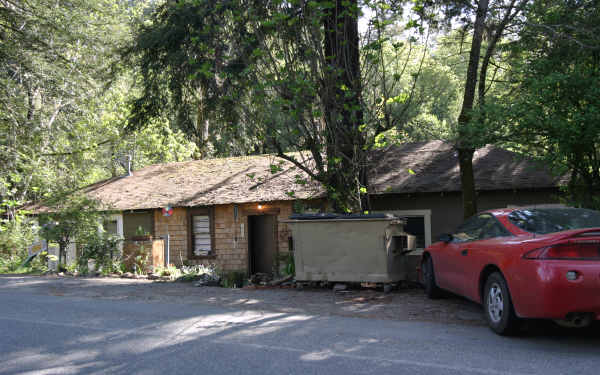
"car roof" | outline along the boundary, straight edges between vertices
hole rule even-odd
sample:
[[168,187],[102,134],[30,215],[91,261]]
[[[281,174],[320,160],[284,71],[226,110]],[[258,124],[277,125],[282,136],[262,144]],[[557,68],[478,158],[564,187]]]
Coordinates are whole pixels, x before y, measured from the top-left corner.
[[509,214],[514,211],[518,210],[537,209],[572,209],[574,208],[561,204],[541,204],[539,205],[529,205],[509,207],[505,208],[491,209],[480,212],[481,213],[490,213],[495,216],[504,216]]
[[489,213],[495,216],[504,216],[519,208],[501,208],[499,209],[492,209],[481,212],[479,213]]

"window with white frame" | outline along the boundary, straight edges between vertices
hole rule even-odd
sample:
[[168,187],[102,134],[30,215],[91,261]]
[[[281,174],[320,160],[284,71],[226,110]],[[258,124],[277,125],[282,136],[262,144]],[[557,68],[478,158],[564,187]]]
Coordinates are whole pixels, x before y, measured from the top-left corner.
[[416,249],[423,249],[431,245],[431,210],[393,210],[391,211],[377,211],[381,213],[388,213],[393,214],[399,217],[405,218],[407,222],[404,228],[404,232],[416,236]]
[[[103,222],[101,228],[98,229],[104,231],[108,234],[117,236],[121,238],[123,237],[123,217],[121,213],[117,214],[113,214],[108,216]],[[123,244],[121,240],[118,245],[119,250],[122,251]]]
[[191,257],[200,257],[212,255],[213,249],[213,234],[212,211],[209,209],[192,209],[190,212],[190,245],[191,249],[190,254]]

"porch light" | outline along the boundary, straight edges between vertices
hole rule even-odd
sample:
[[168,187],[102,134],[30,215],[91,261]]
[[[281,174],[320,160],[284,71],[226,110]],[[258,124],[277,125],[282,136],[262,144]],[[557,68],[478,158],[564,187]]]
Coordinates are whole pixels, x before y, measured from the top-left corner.
[[260,204],[256,207],[260,210],[262,210],[263,206]]

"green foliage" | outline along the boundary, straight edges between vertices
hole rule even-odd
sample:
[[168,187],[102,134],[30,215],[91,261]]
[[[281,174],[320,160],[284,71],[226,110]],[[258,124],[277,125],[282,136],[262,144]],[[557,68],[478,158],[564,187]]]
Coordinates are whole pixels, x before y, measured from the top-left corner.
[[[201,156],[272,152],[292,162],[313,179],[328,187],[329,196],[336,208],[343,211],[355,209],[361,205],[361,196],[358,187],[365,184],[366,141],[363,114],[369,108],[361,103],[360,65],[357,24],[359,9],[356,1],[265,2],[236,0],[224,3],[205,0],[166,3],[154,13],[150,22],[139,27],[133,46],[124,53],[126,60],[139,67],[142,79],[139,83],[140,95],[132,104],[131,128],[144,128],[150,119],[170,115],[178,129],[182,130],[198,145]],[[293,156],[286,151],[307,150],[303,156]]]
[[50,212],[40,216],[40,222],[42,226],[40,233],[43,238],[50,242],[58,243],[59,247],[59,265],[66,263],[66,249],[70,242],[83,243],[88,239],[93,237],[102,221],[103,214],[99,212],[97,202],[91,199],[82,193],[63,193],[49,199],[45,202]]
[[212,285],[218,285],[220,281],[219,273],[214,265],[193,265],[189,266],[183,265],[179,269],[171,266],[168,269],[171,280],[186,282],[196,281],[200,280]]
[[120,269],[127,272],[134,272],[139,275],[144,275],[148,273],[153,271],[151,267],[151,248],[147,248],[144,244],[142,244],[133,251],[129,251],[125,256],[124,254],[122,261],[123,265]]
[[283,271],[285,275],[295,275],[295,268],[294,255],[293,251],[289,251],[288,253],[283,256]]
[[24,215],[23,211],[16,211],[16,215],[10,219],[4,217],[0,209],[0,257],[5,255],[9,256],[26,252],[28,246],[33,243],[38,228],[34,220]]
[[4,165],[0,173],[0,199],[10,198],[21,202],[43,198],[44,194],[53,190],[53,183],[58,182],[71,186],[80,183],[80,179],[90,172],[86,170],[93,162],[82,154],[69,154],[72,150],[92,148],[102,135],[96,126],[97,108],[102,99],[102,81],[106,78],[106,71],[113,58],[110,53],[119,38],[124,36],[119,9],[112,0],[85,0],[63,1],[35,0],[24,2],[15,2],[3,0],[0,15],[0,31],[3,41],[0,45],[0,83],[3,89],[0,93],[0,164]]
[[0,220],[16,221],[10,225],[3,221],[0,225],[0,242],[0,246],[21,247],[30,236],[27,226],[18,223],[19,207],[25,204],[43,201],[62,193],[66,187],[74,190],[99,180],[124,173],[117,160],[126,155],[132,155],[134,169],[148,164],[189,159],[196,149],[180,131],[173,131],[166,117],[155,118],[144,130],[129,132],[124,128],[131,108],[126,104],[136,92],[130,87],[136,78],[133,70],[122,64],[116,51],[130,39],[132,21],[142,16],[147,1],[125,2],[118,0],[34,0],[22,1],[0,0],[0,87],[0,166]]
[[121,266],[119,244],[122,243],[122,238],[103,232],[96,231],[89,234],[80,240],[80,254],[77,260],[78,270],[84,274],[88,272],[88,261],[92,258],[95,262],[95,266],[96,270],[101,270],[103,274],[108,274],[121,272]]
[[147,250],[142,246],[139,253],[135,256],[134,261],[134,270],[138,275],[145,274],[147,271],[148,273],[150,255],[149,251],[145,251]]
[[600,61],[598,53],[600,46],[599,30],[600,20],[600,11],[593,1],[572,2],[558,0],[549,2],[538,1],[533,4],[529,17],[529,26],[522,30],[520,41],[513,46],[512,79],[514,83],[512,94],[504,96],[502,100],[488,105],[485,120],[499,128],[503,126],[509,137],[509,146],[545,161],[556,167],[558,173],[570,172],[571,180],[568,190],[569,203],[590,208],[600,208],[600,202],[597,197],[600,186],[600,162],[597,157],[600,143]]
[[0,274],[8,273],[17,274],[27,273],[28,274],[39,274],[47,271],[47,253],[42,252],[28,263],[26,262],[29,256],[26,250],[19,250],[15,252],[7,254],[0,254]]
[[[35,220],[30,218],[21,210],[16,210],[11,218],[7,218],[2,214],[8,212],[0,210],[0,273],[41,273],[47,270],[46,263],[46,253],[40,254],[28,264],[24,264],[29,257],[28,248],[35,240],[38,229],[39,229]],[[2,202],[5,206],[11,204],[10,202]]]
[[244,286],[246,282],[246,272],[242,270],[233,270],[231,271],[222,271],[220,274],[221,281],[221,285],[226,288],[240,288]]
[[136,228],[135,235],[138,236],[145,236],[150,234],[149,232],[145,230],[142,226],[138,226],[138,228]]

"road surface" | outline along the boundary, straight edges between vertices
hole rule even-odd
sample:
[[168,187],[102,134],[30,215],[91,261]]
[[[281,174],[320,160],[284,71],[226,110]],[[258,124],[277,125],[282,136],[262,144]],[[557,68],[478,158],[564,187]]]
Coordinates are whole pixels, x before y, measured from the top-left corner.
[[398,321],[260,311],[201,304],[185,304],[87,298],[34,294],[26,290],[3,290],[0,285],[0,374],[258,374],[262,375],[301,374],[481,374],[486,375],[515,374],[598,374],[600,370],[600,336],[593,330],[581,331],[535,328],[516,338],[498,337],[485,327],[469,325],[454,325],[428,322]]

